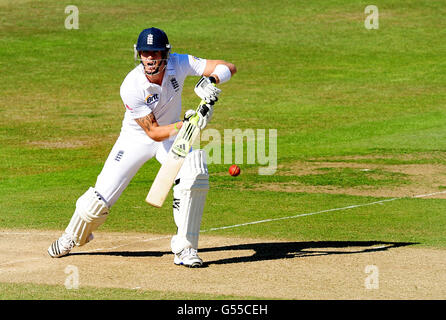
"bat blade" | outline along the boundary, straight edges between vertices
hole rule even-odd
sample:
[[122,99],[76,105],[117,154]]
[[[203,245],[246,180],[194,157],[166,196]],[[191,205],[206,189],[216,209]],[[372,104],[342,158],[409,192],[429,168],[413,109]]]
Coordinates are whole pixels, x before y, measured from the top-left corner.
[[173,184],[175,179],[183,164],[188,153],[200,130],[197,126],[195,121],[186,121],[180,130],[166,157],[153,183],[145,200],[150,205],[160,208],[163,204]]
[[175,156],[173,152],[169,152],[156,177],[145,200],[149,204],[155,207],[161,208],[173,184],[174,180],[178,173],[185,159],[181,157]]

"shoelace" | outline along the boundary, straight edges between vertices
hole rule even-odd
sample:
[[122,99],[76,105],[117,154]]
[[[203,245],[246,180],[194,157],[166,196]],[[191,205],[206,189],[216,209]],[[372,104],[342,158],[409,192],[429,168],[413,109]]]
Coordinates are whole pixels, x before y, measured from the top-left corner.
[[187,255],[196,257],[197,255],[197,250],[193,248],[187,248],[183,250],[181,255],[182,257],[187,256]]

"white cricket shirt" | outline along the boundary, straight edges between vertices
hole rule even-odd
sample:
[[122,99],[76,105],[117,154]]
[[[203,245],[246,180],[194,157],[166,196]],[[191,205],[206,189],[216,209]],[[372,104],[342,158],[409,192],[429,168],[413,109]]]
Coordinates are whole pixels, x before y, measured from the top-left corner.
[[206,59],[202,59],[186,54],[171,53],[168,62],[161,86],[152,83],[146,78],[142,64],[140,64],[128,73],[120,88],[120,94],[126,110],[122,124],[121,133],[125,134],[129,134],[139,140],[143,140],[149,143],[153,141],[136,122],[134,119],[140,118],[152,113],[160,126],[171,124],[180,120],[181,112],[181,96],[185,78],[188,76],[202,76],[206,65]]

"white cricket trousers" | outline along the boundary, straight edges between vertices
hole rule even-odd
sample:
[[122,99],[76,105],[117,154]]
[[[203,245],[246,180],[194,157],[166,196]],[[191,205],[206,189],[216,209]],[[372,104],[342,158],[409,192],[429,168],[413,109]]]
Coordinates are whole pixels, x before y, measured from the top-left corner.
[[173,139],[167,139],[161,142],[151,141],[146,142],[124,133],[121,134],[114,145],[105,163],[101,172],[97,178],[95,186],[96,190],[103,198],[110,209],[119,198],[134,176],[143,165],[146,162],[155,156],[157,160],[162,164],[173,142]]

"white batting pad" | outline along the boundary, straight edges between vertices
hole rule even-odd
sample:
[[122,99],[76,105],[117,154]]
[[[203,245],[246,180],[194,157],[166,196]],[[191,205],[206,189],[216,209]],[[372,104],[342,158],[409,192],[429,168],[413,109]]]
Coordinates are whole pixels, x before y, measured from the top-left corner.
[[90,234],[105,222],[109,213],[109,209],[106,203],[94,188],[90,187],[76,202],[76,209],[65,232],[71,235],[77,246],[81,246],[88,242]]
[[198,241],[202,217],[206,198],[209,188],[209,178],[205,154],[203,150],[193,150],[187,157],[178,175],[179,183],[174,186],[173,191],[174,202],[173,207],[174,218],[178,229],[177,234],[172,239],[171,244],[171,248],[174,253],[179,253],[185,248],[191,248],[198,249]]

